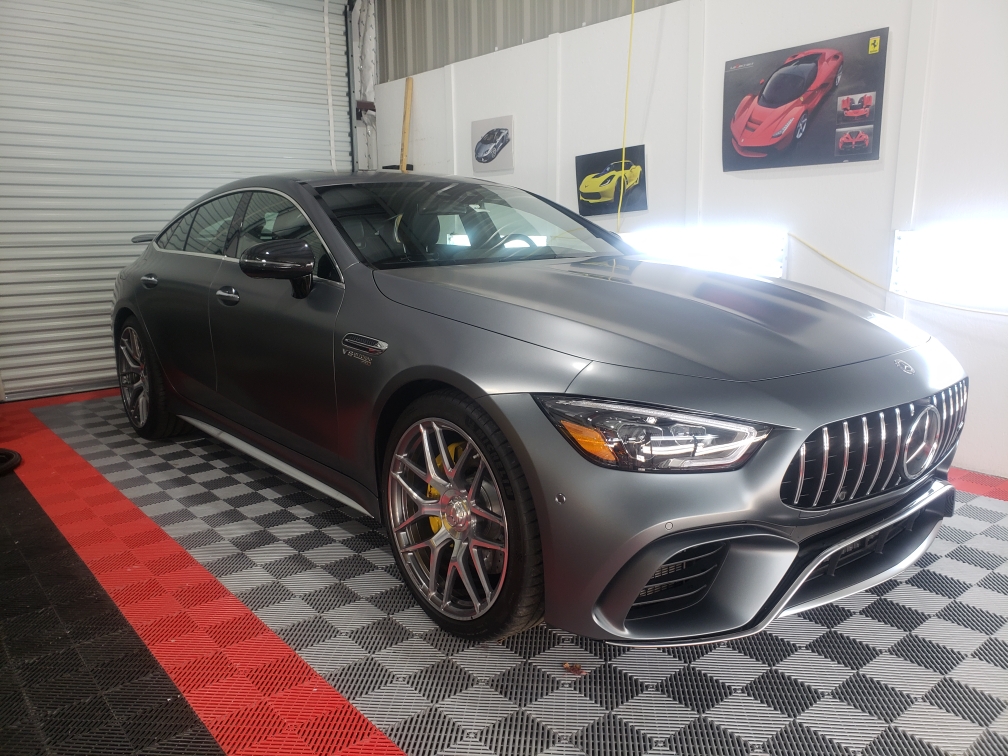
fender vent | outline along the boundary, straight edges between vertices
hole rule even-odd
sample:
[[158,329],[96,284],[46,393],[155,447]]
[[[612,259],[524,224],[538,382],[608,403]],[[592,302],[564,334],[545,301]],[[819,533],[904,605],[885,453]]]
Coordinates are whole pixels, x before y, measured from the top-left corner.
[[[968,394],[968,380],[963,380],[950,387],[917,401],[830,423],[813,432],[797,452],[786,472],[780,488],[781,502],[800,508],[821,508],[846,504],[907,486],[915,480],[920,480],[950,452],[958,440],[964,424]],[[937,449],[929,466],[909,481],[904,474],[901,463],[907,434],[915,419],[929,404],[936,409],[940,424],[937,437]]]
[[373,355],[377,355],[386,351],[388,347],[387,343],[374,338],[358,334],[347,333],[342,340],[342,346],[364,352]]
[[727,552],[727,544],[723,542],[698,545],[678,552],[661,565],[641,591],[628,612],[627,620],[639,620],[676,612],[694,605],[704,598],[716,576]]

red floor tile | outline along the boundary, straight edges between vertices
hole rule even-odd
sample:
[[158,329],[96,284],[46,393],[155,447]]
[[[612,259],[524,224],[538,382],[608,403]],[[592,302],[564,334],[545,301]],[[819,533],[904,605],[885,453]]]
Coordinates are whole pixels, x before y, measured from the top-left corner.
[[104,478],[29,412],[33,407],[116,394],[111,391],[0,405],[0,445],[17,450],[24,460],[16,473],[95,575],[227,754],[274,754],[316,756],[323,754],[399,755],[403,753],[186,552]]

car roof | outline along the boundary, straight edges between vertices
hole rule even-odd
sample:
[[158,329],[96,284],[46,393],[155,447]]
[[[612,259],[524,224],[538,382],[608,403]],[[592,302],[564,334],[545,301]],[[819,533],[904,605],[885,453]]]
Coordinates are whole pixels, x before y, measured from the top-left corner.
[[225,193],[256,188],[274,189],[286,192],[290,190],[292,184],[306,184],[312,187],[316,187],[370,183],[421,183],[429,181],[452,181],[461,183],[486,184],[495,183],[472,178],[449,175],[436,175],[409,173],[403,173],[397,170],[375,170],[371,171],[339,172],[325,171],[307,171],[258,175],[237,180],[216,188],[190,203],[182,212],[187,211],[211,198]]

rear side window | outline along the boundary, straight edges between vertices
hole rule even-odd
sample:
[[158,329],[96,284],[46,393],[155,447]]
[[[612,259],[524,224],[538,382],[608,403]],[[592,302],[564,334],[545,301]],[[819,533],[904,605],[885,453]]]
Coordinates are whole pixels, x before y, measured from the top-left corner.
[[245,211],[238,243],[238,257],[252,247],[263,242],[285,239],[298,239],[306,241],[314,253],[316,261],[316,274],[321,277],[339,281],[340,277],[328,255],[322,242],[304,215],[288,200],[281,195],[264,192],[254,192]]
[[185,247],[186,251],[215,255],[223,255],[231,222],[241,199],[242,194],[237,193],[225,196],[203,205],[197,210]]
[[196,214],[195,210],[182,217],[172,228],[165,243],[161,245],[164,249],[171,250],[183,250],[185,245],[186,239]]
[[158,236],[156,242],[158,246],[165,248],[169,239],[176,228],[181,221],[181,218],[173,223]]

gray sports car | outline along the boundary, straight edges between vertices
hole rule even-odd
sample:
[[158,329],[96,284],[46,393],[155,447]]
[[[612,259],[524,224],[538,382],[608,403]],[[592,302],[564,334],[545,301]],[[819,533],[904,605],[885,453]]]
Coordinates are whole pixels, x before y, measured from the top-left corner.
[[509,142],[510,138],[509,129],[505,128],[494,128],[484,134],[477,143],[474,149],[474,156],[477,161],[481,163],[488,163],[492,162]]
[[786,281],[738,278],[647,261],[610,233],[552,202],[521,190],[465,178],[380,174],[263,176],[226,185],[183,209],[117,279],[112,320],[124,408],[135,430],[147,439],[172,434],[189,424],[383,522],[398,570],[426,612],[450,633],[479,638],[502,636],[541,620],[593,638],[636,646],[721,640],[757,632],[779,615],[807,609],[879,583],[919,558],[954,505],[947,474],[963,426],[969,385],[960,365],[941,344],[906,323],[859,303]]

